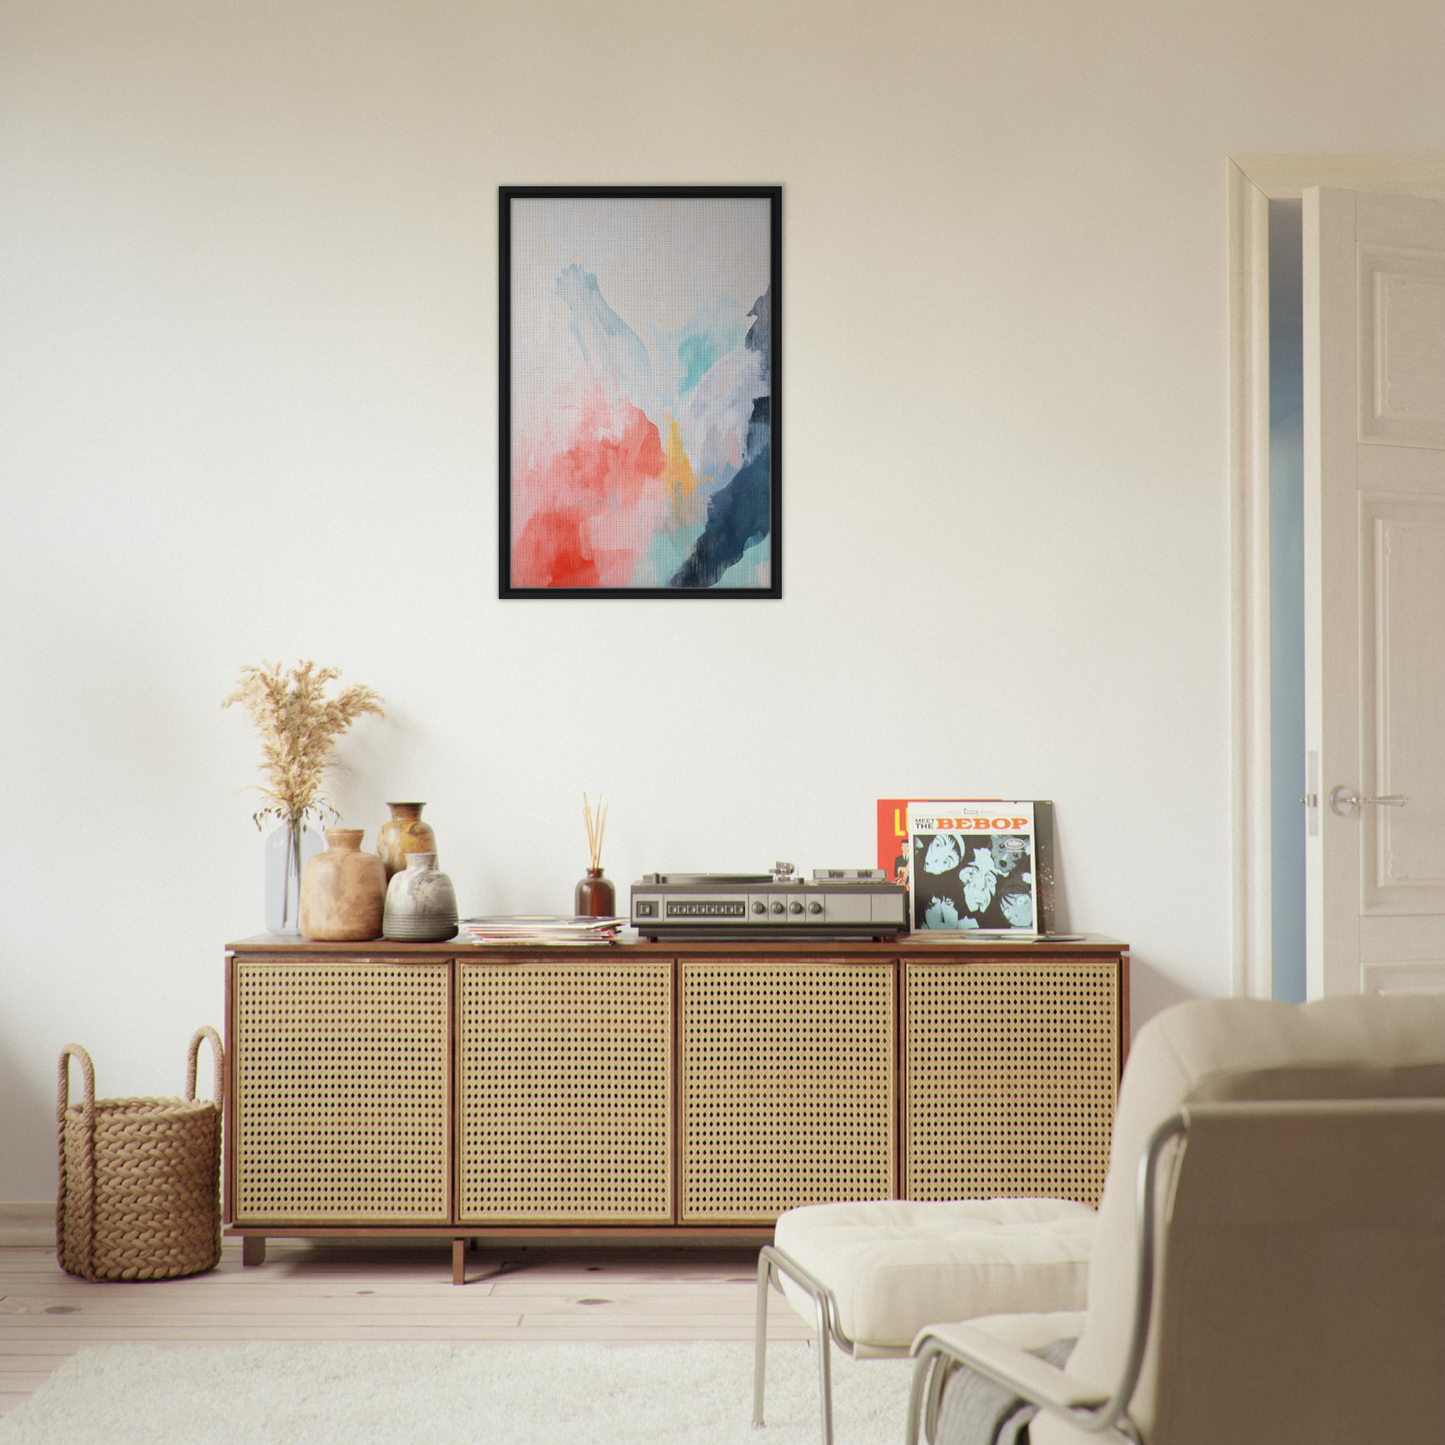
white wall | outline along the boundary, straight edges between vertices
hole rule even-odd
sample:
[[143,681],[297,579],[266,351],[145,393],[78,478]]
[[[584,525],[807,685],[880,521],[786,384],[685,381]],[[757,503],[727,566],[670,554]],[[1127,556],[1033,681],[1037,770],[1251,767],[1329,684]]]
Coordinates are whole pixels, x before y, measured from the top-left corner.
[[[982,792],[1056,799],[1066,923],[1134,944],[1136,1019],[1179,997],[1228,990],[1227,641],[1224,162],[1229,153],[1440,150],[1437,82],[1445,13],[1433,5],[1299,7],[1276,4],[678,4],[447,4],[8,0],[0,14],[0,643],[5,810],[0,838],[0,1199],[41,1199],[53,1192],[53,1060],[69,1037],[93,1050],[102,1093],[175,1091],[190,1030],[222,1016],[221,945],[260,928],[260,841],[248,818],[257,751],[242,715],[218,708],[243,662],[311,655],[386,694],[390,717],[356,726],[332,797],[373,839],[388,797],[423,797],[467,911],[565,908],[585,858],[578,794],[600,785],[612,799],[606,865],[623,885],[647,867],[868,864],[878,794]],[[501,182],[781,182],[785,188],[783,602],[499,602],[496,595],[496,188]]]

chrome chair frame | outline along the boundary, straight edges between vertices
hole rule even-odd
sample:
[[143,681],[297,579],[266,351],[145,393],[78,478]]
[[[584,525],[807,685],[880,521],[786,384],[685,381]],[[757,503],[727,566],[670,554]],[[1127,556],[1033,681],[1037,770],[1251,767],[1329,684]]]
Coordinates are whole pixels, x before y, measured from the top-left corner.
[[839,1308],[833,1291],[819,1279],[774,1246],[767,1245],[759,1253],[755,1339],[754,1397],[752,1424],[755,1429],[763,1428],[766,1364],[767,1318],[770,1287],[782,1290],[779,1276],[786,1276],[807,1293],[815,1304],[822,1419],[822,1445],[833,1445],[831,1385],[831,1342],[850,1357],[854,1355],[854,1342],[844,1334],[839,1323]]
[[1160,1160],[1166,1145],[1187,1132],[1187,1118],[1182,1112],[1165,1121],[1155,1130],[1139,1165],[1136,1194],[1139,1230],[1136,1258],[1135,1306],[1129,1341],[1119,1380],[1107,1399],[1083,1405],[1055,1399],[1002,1367],[971,1358],[926,1328],[915,1341],[912,1352],[916,1359],[908,1408],[906,1445],[918,1445],[920,1425],[930,1445],[935,1436],[940,1405],[947,1378],[958,1365],[968,1366],[1013,1390],[1026,1401],[1068,1420],[1076,1427],[1118,1445],[1139,1445],[1138,1436],[1126,1413],[1141,1373],[1152,1310],[1157,1243],[1154,1202]]

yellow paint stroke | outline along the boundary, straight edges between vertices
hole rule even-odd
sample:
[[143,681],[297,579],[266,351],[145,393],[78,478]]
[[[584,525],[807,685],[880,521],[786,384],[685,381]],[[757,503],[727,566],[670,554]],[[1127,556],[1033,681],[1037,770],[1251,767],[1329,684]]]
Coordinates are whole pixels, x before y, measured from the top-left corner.
[[670,419],[669,432],[664,445],[664,461],[663,477],[671,501],[675,523],[690,521],[695,510],[693,498],[698,483],[683,446],[678,424],[675,419]]

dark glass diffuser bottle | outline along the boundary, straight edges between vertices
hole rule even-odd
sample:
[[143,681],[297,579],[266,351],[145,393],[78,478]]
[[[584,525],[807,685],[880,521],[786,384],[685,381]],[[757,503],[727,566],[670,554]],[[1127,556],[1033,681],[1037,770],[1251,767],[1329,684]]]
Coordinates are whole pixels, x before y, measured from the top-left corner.
[[576,915],[580,917],[615,917],[616,899],[614,883],[605,877],[600,867],[589,867],[584,878],[576,885],[574,901]]

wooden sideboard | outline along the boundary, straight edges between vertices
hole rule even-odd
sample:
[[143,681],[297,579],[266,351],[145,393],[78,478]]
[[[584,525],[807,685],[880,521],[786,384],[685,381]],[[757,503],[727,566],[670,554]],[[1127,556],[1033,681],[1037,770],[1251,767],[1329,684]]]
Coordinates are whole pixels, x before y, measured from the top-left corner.
[[227,947],[225,1205],[228,1233],[242,1236],[245,1262],[262,1263],[266,1236],[432,1235],[452,1238],[456,1279],[467,1239],[556,1237],[767,1240],[776,1214],[795,1205],[832,1200],[1050,1195],[1096,1202],[1105,1178],[1115,1098],[1129,1036],[1128,948],[1105,938],[1042,944],[923,942],[905,936],[894,942],[638,943],[574,949],[373,943],[328,945],[262,935]]

